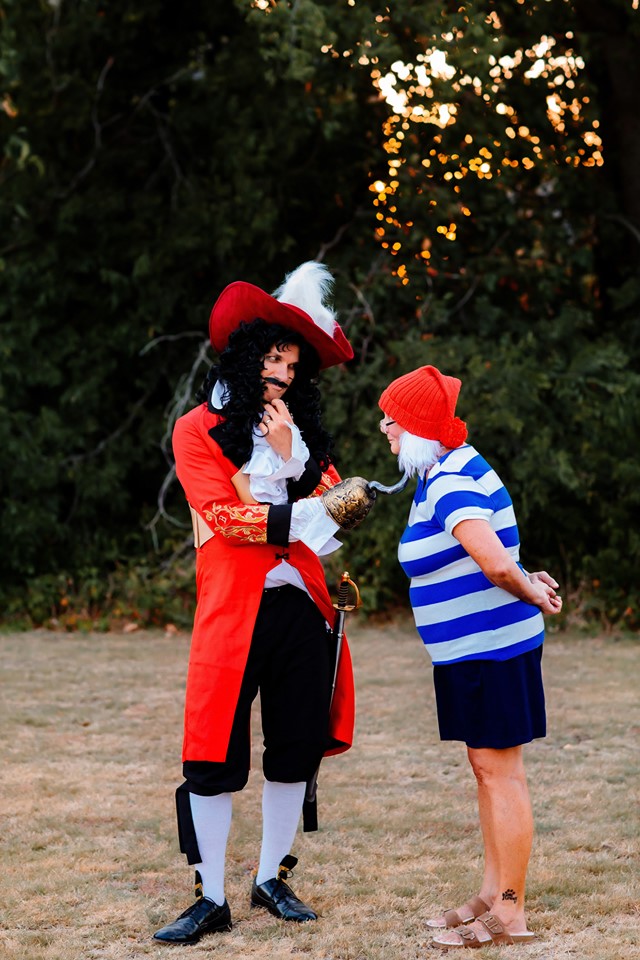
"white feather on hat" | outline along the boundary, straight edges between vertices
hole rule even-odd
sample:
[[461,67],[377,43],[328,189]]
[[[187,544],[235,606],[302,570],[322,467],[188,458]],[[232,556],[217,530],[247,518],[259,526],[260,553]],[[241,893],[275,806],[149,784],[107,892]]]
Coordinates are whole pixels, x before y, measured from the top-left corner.
[[244,281],[234,281],[225,287],[214,304],[209,319],[210,342],[219,353],[227,347],[230,335],[241,323],[261,319],[267,323],[280,325],[301,334],[317,352],[320,360],[320,370],[351,360],[355,354],[336,318],[336,312],[324,302],[329,293],[333,279],[327,267],[315,261],[308,261],[287,275],[283,284],[271,296],[255,285]]
[[333,283],[333,278],[326,265],[315,261],[307,261],[285,276],[285,280],[271,295],[280,302],[293,305],[301,309],[310,316],[317,326],[333,338],[337,324],[336,312],[323,302],[330,294]]

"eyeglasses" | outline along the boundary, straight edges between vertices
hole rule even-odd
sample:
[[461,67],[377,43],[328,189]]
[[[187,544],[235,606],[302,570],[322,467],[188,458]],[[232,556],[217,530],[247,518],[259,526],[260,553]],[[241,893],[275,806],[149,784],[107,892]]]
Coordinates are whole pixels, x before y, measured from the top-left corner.
[[382,418],[379,423],[379,428],[381,432],[386,433],[389,426],[393,425],[397,422],[394,420],[389,420]]

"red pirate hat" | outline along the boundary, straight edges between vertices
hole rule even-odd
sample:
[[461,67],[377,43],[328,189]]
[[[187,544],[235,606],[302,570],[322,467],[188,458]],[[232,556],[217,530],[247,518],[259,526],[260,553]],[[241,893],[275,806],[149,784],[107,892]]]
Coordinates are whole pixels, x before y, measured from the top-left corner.
[[299,333],[318,352],[321,370],[349,360],[354,356],[352,348],[335,318],[335,313],[323,302],[333,281],[325,265],[309,260],[286,277],[285,281],[272,296],[253,284],[243,281],[236,281],[228,285],[219,296],[211,312],[209,324],[210,341],[219,353],[226,348],[230,334],[243,322],[250,322],[259,318],[270,324],[279,324]]
[[383,392],[379,400],[379,407],[402,428],[417,437],[439,441],[448,448],[456,448],[465,442],[467,435],[466,423],[454,414],[462,382],[457,378],[445,375],[432,365],[426,365],[395,379]]

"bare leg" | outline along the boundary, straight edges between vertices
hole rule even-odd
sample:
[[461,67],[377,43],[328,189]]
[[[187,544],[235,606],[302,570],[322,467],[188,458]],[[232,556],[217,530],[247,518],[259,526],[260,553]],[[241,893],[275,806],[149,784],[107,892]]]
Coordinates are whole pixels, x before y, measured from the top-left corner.
[[[518,933],[526,931],[524,907],[526,877],[532,844],[533,826],[531,806],[522,755],[522,746],[502,750],[469,748],[468,754],[478,785],[478,805],[485,849],[485,872],[480,896],[490,904],[490,912],[498,916],[508,931]],[[441,941],[458,943],[460,938],[452,931],[437,938]],[[487,939],[487,934],[480,925],[472,924],[480,939]]]
[[[498,851],[496,847],[492,825],[491,807],[485,786],[479,779],[477,785],[478,809],[484,848],[484,868],[482,884],[478,895],[490,906],[494,903],[498,889],[499,880]],[[470,752],[468,748],[469,761],[472,762]]]
[[526,927],[524,908],[526,878],[533,837],[533,818],[522,753],[522,746],[502,750],[486,749],[469,749],[469,756],[478,784],[479,806],[487,859],[485,877],[493,871],[498,883],[490,876],[486,894],[492,910],[510,930],[524,931]]
[[[479,780],[477,786],[479,818],[484,848],[484,870],[482,883],[478,896],[489,906],[493,904],[497,894],[499,881],[498,858],[492,825],[491,809],[488,800],[487,791]],[[460,918],[466,922],[473,915],[465,904],[455,908]],[[444,928],[446,924],[445,917],[441,916],[429,921],[429,925],[434,929],[439,927]],[[468,748],[469,759],[472,763],[470,752]]]

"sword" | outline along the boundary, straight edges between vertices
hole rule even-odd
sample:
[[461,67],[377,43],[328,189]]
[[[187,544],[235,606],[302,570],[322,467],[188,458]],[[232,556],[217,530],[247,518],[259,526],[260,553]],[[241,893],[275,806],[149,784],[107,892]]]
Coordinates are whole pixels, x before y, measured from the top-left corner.
[[[349,574],[346,570],[342,575],[338,590],[338,599],[333,605],[336,612],[332,634],[335,644],[335,661],[329,705],[329,711],[333,702],[339,667],[344,634],[344,624],[346,613],[360,607],[362,603],[357,585],[350,578]],[[318,829],[317,812],[317,793],[318,777],[320,766],[312,777],[307,783],[303,807],[303,832],[311,832]],[[355,593],[354,603],[349,603],[351,587]]]

